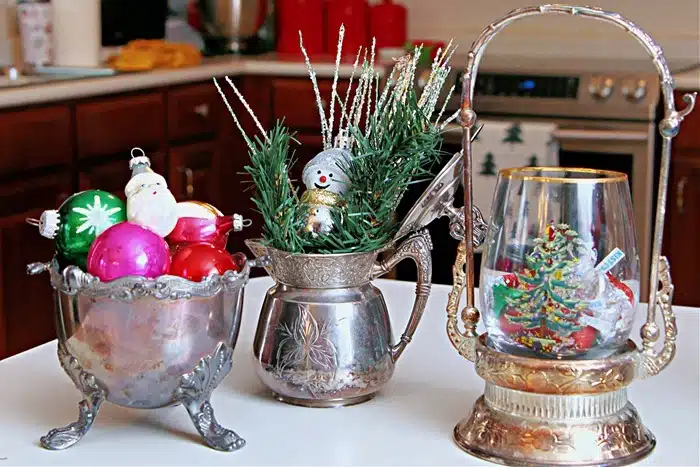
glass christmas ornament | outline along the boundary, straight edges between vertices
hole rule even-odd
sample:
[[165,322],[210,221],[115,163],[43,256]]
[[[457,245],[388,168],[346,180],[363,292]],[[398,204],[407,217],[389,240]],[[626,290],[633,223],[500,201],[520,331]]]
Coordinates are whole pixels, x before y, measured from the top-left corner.
[[168,273],[170,265],[170,253],[166,241],[155,233],[144,227],[128,221],[113,226],[103,232],[95,241],[90,249],[87,259],[87,272],[103,281],[110,281],[127,276],[142,276],[148,278],[155,278]]
[[[140,148],[133,148],[129,165],[132,175],[125,188],[125,194],[127,201],[127,217],[129,221],[143,226],[151,230],[160,236],[165,237],[174,229],[178,219],[176,199],[170,190],[164,177],[152,171],[150,160]],[[140,157],[135,155],[141,153]]]
[[225,216],[221,215],[213,218],[187,217],[179,217],[175,227],[171,233],[167,237],[168,242],[173,249],[183,245],[199,243],[208,243],[218,248],[225,249],[230,231],[238,232],[251,225],[251,221],[247,219],[245,221],[242,216],[238,214],[230,216]]
[[47,238],[55,239],[57,253],[61,259],[61,263],[65,265],[75,265],[85,270],[87,254],[96,237],[109,227],[126,220],[126,206],[120,199],[110,193],[99,190],[87,190],[73,195],[64,201],[62,205],[56,210],[48,210],[43,212],[40,218],[38,227],[41,235]]
[[239,272],[239,266],[232,255],[225,250],[216,247],[207,243],[201,243],[182,246],[173,254],[169,274],[182,277],[191,281],[197,282],[201,281],[213,273],[223,275],[227,270]]
[[635,307],[639,300],[639,262],[628,180],[623,173],[582,169],[539,168],[504,169],[499,174],[482,264],[482,280],[480,286],[481,310],[489,337],[488,344],[501,351],[526,356],[561,358],[579,357],[584,358],[605,357],[624,347],[633,326]]

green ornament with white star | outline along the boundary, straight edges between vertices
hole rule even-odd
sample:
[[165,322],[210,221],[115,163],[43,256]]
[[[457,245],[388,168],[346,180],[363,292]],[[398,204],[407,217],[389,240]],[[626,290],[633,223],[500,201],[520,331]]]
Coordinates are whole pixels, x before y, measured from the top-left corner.
[[110,193],[99,190],[88,190],[73,195],[64,202],[58,210],[45,211],[41,216],[40,225],[40,233],[46,237],[55,239],[57,252],[66,263],[73,264],[84,269],[87,255],[92,244],[99,234],[112,225],[126,221],[126,207],[124,202]]

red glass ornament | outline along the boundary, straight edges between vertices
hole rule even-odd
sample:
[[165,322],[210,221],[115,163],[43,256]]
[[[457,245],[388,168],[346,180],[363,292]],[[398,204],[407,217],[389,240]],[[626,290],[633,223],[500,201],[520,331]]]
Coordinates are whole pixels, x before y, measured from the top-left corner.
[[572,332],[570,337],[574,338],[575,346],[578,350],[586,350],[590,349],[593,345],[595,341],[597,332],[596,329],[590,326],[586,326],[586,327],[578,331]]
[[190,217],[180,217],[173,231],[168,235],[167,239],[171,247],[175,248],[182,245],[197,243],[208,243],[220,249],[225,249],[229,234],[233,228],[234,221],[232,216],[219,216],[214,219],[210,219]]
[[303,35],[304,46],[309,55],[322,53],[325,51],[324,44],[324,0],[277,0],[275,5],[277,17],[277,45],[275,50],[279,53],[301,55],[299,40],[299,30]]
[[393,0],[384,0],[383,2],[371,7],[370,14],[370,35],[376,39],[376,45],[377,49],[388,48],[403,48],[407,40],[407,11],[404,6],[394,3]]
[[326,45],[326,51],[331,54],[335,55],[337,49],[338,39],[338,33],[341,25],[345,25],[345,32],[343,44],[343,55],[348,55],[355,56],[361,46],[365,47],[369,45],[370,41],[369,34],[369,6],[366,0],[328,0],[326,14],[327,17],[325,39]]
[[229,270],[239,271],[240,267],[236,262],[230,253],[222,249],[217,248],[210,244],[205,243],[180,246],[173,255],[170,270],[170,274],[182,277],[189,280],[197,282],[202,280],[212,273],[222,274]]

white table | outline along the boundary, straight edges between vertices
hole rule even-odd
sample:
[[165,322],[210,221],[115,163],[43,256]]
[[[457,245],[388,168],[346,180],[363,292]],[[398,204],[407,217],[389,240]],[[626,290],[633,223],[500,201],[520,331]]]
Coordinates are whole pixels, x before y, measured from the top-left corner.
[[[89,433],[74,447],[58,452],[47,451],[39,446],[39,438],[52,428],[75,421],[80,395],[58,364],[55,341],[0,362],[0,459],[0,467],[11,465],[490,465],[464,453],[452,441],[452,428],[469,410],[483,389],[483,382],[475,373],[473,365],[459,356],[452,348],[445,333],[447,286],[434,286],[428,307],[414,339],[399,363],[394,378],[382,393],[366,404],[340,409],[310,409],[286,405],[272,400],[254,374],[251,345],[263,294],[272,283],[268,278],[253,279],[247,288],[242,330],[234,356],[233,369],[211,398],[219,421],[245,438],[248,444],[239,452],[221,453],[204,446],[182,407],[145,411],[125,409],[106,403]],[[629,394],[647,426],[657,436],[657,449],[640,465],[699,466],[698,441],[700,437],[699,310],[677,307],[679,334],[677,356],[668,369],[654,378],[633,383]],[[413,284],[382,280],[376,283],[382,289],[392,315],[395,335],[403,331],[413,295]]]

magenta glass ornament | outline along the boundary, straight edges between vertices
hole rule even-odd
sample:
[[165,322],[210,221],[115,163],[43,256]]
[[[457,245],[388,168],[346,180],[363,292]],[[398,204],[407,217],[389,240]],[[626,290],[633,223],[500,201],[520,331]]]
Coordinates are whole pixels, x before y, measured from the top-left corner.
[[103,281],[110,281],[122,277],[132,275],[154,278],[168,273],[170,265],[170,256],[167,242],[160,236],[144,227],[130,222],[124,222],[110,227],[99,235],[91,247],[87,259],[87,266],[88,272]]

